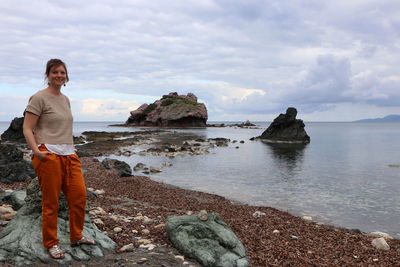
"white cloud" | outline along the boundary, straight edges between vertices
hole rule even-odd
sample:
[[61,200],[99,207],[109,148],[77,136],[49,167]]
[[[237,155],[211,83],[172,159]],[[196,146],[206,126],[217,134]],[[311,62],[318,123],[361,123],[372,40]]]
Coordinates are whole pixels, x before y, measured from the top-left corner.
[[123,101],[115,99],[106,99],[108,100],[90,98],[78,101],[76,100],[71,100],[72,104],[73,112],[77,114],[73,116],[80,120],[93,120],[94,117],[97,120],[104,120],[102,121],[112,120],[119,121],[123,119],[126,120],[129,116],[129,112],[138,108],[139,107],[139,103],[135,101]]

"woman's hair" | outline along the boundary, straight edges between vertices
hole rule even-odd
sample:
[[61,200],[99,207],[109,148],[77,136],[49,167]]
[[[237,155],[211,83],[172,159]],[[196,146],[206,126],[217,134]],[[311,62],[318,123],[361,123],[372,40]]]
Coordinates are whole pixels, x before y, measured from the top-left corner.
[[61,65],[65,68],[66,76],[66,82],[70,81],[69,80],[68,73],[66,65],[62,60],[58,59],[50,59],[47,63],[46,67],[45,76],[45,80],[47,80],[47,76],[48,76],[50,72],[53,67],[57,67]]

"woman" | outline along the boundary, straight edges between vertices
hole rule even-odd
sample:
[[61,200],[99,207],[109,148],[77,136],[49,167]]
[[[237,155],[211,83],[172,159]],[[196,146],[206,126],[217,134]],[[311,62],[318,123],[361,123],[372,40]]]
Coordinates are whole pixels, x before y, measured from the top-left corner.
[[42,191],[42,235],[44,247],[48,249],[51,256],[56,259],[64,259],[64,252],[59,246],[59,240],[57,236],[57,222],[59,203],[59,197],[61,188],[68,201],[69,213],[70,241],[72,246],[83,244],[96,245],[95,241],[82,236],[86,203],[86,190],[82,173],[80,161],[75,152],[73,141],[72,128],[73,119],[68,98],[61,92],[61,88],[69,80],[66,66],[64,62],[58,59],[52,59],[47,62],[45,74],[49,87],[39,91],[30,98],[26,110],[23,128],[25,138],[33,153],[32,162]]

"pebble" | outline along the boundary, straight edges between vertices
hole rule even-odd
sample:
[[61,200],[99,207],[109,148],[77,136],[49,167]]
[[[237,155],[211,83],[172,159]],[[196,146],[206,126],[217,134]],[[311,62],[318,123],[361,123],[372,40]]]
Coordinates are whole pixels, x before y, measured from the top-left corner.
[[138,247],[143,248],[145,248],[149,250],[153,250],[156,246],[153,244],[142,244]]
[[186,215],[187,214],[188,215],[192,215],[193,213],[193,211],[187,211]]
[[143,258],[139,259],[136,263],[138,264],[142,264],[146,262],[147,260],[147,258]]
[[145,218],[141,215],[138,215],[132,219],[136,220],[142,220]]
[[117,233],[118,233],[122,231],[122,228],[118,227],[116,227],[112,230]]
[[253,213],[253,217],[256,218],[258,218],[262,216],[266,216],[266,213],[258,211],[257,211]]
[[13,208],[11,206],[3,204],[4,205],[0,206],[0,220],[6,221],[10,221],[16,214],[17,212],[13,210]]
[[390,247],[387,243],[383,237],[379,238],[373,239],[371,243],[373,247],[378,248],[376,249],[389,250],[390,248]]
[[163,223],[161,224],[159,224],[155,226],[153,227],[157,229],[161,228],[165,228],[165,224]]
[[98,195],[102,195],[106,193],[105,192],[102,188],[101,190],[95,190],[94,193]]
[[180,259],[180,260],[184,261],[184,256],[180,255],[176,255],[175,257],[176,259]]
[[273,234],[280,234],[280,231],[279,230],[275,230],[274,229]]
[[144,229],[140,232],[145,235],[149,235],[150,233],[151,232],[147,229]]
[[298,237],[294,235],[289,236],[293,239],[298,239]]
[[145,244],[151,244],[151,240],[147,239],[140,239],[139,238],[138,243]]
[[118,216],[114,215],[111,215],[110,218],[111,219],[117,222],[119,219],[118,220]]
[[161,168],[150,166],[150,171],[151,173],[155,173],[162,172]]
[[143,224],[150,224],[154,222],[154,220],[149,218],[146,216],[144,216],[143,220]]
[[301,218],[307,221],[312,221],[312,217],[310,216],[304,216]]
[[206,221],[208,218],[208,214],[206,210],[201,210],[198,215],[198,218],[203,221]]
[[11,193],[15,191],[11,189],[10,189],[6,189],[5,192],[7,193]]
[[132,233],[137,234],[139,232],[136,230],[132,230]]
[[122,252],[126,252],[133,251],[134,249],[134,245],[133,243],[129,243],[131,244],[125,245],[119,250]]
[[93,223],[97,224],[104,225],[104,222],[99,218],[97,218],[93,220]]
[[374,232],[372,232],[368,235],[372,237],[379,238],[381,237],[385,239],[385,240],[389,240],[393,239],[393,237],[386,233],[378,231]]
[[90,214],[99,215],[105,215],[106,213],[101,207],[98,207],[94,208],[89,212]]

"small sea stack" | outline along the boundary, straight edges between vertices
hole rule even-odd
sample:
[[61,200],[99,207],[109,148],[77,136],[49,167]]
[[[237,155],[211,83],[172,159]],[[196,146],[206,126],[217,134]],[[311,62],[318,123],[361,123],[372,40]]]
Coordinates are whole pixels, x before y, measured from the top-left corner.
[[310,138],[305,130],[305,125],[301,119],[296,119],[297,111],[295,107],[290,107],[286,110],[286,114],[281,114],[276,118],[274,120],[267,129],[263,132],[261,136],[257,137],[263,141],[273,143],[301,143],[305,144],[310,143]]

